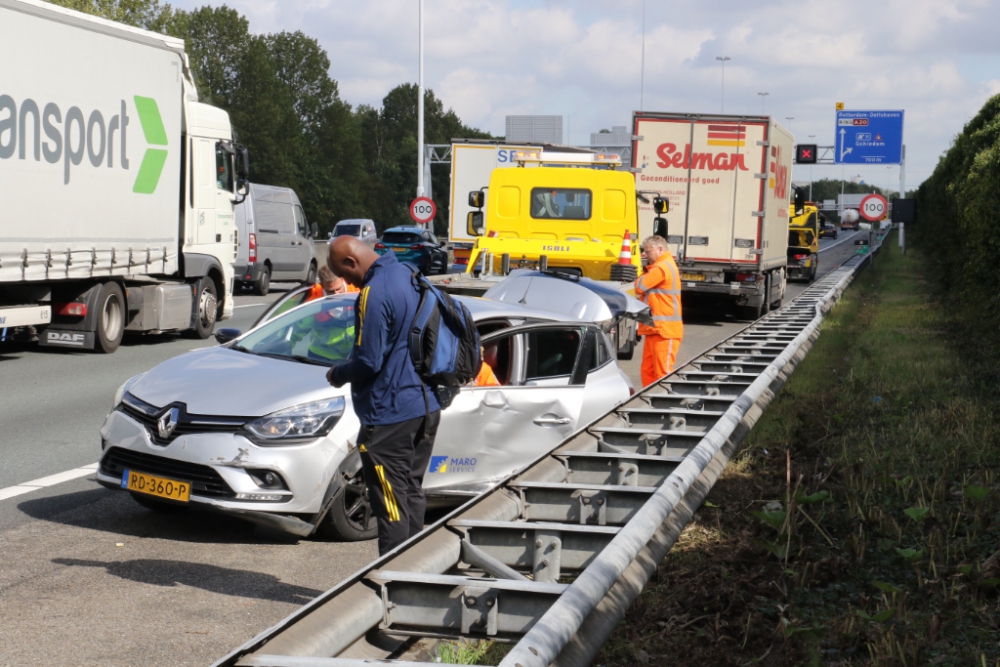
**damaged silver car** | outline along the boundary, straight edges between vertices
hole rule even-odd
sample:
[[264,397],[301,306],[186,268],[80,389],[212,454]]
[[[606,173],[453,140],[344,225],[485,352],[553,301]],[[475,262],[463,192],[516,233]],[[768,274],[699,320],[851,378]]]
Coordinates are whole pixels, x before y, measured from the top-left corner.
[[[268,527],[304,537],[315,532],[345,540],[369,539],[377,534],[355,445],[359,424],[352,408],[350,387],[334,388],[324,378],[329,365],[347,361],[354,343],[354,294],[333,296],[305,303],[305,290],[299,289],[272,305],[250,331],[219,330],[220,346],[185,353],[127,381],[117,392],[112,409],[101,429],[103,451],[96,479],[105,486],[129,492],[137,502],[152,509],[197,506],[229,513]],[[453,504],[489,488],[547,452],[589,420],[631,396],[633,385],[615,362],[616,352],[607,333],[625,317],[648,315],[643,305],[623,293],[583,281],[533,272],[517,272],[489,298],[458,297],[472,313],[499,386],[463,387],[444,412],[424,482],[429,504]]]

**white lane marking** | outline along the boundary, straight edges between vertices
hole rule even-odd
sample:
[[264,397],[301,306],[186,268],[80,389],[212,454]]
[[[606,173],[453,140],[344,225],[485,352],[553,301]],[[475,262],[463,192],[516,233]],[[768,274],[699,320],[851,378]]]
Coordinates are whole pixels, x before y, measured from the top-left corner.
[[40,478],[20,484],[0,489],[0,500],[4,500],[34,491],[43,488],[56,485],[61,483],[93,474],[98,469],[98,463],[93,463],[85,466]]
[[234,305],[234,309],[246,308],[263,307],[271,304],[267,303],[261,303],[257,304],[252,304]]
[[852,235],[847,237],[842,241],[838,241],[837,243],[830,245],[820,249],[819,252],[823,252],[839,245],[846,242],[851,239],[856,235],[861,232],[852,232]]

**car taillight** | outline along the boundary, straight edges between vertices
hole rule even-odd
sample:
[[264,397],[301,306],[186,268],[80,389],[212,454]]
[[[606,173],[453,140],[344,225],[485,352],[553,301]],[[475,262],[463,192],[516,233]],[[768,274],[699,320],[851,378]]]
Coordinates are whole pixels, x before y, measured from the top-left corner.
[[381,242],[377,242],[374,246],[375,249],[385,249],[386,245],[385,244]]
[[756,279],[756,275],[751,273],[737,273],[735,276],[735,280],[739,282],[754,282]]
[[806,259],[808,256],[804,254],[796,254],[795,256],[794,254],[794,259],[800,261]]
[[256,237],[255,233],[249,233],[249,262],[256,262],[257,258],[257,248]]
[[87,306],[85,303],[71,302],[69,303],[55,304],[55,311],[57,315],[82,317],[87,315]]
[[409,249],[414,250],[419,250],[423,247],[419,244],[414,244],[409,246]]

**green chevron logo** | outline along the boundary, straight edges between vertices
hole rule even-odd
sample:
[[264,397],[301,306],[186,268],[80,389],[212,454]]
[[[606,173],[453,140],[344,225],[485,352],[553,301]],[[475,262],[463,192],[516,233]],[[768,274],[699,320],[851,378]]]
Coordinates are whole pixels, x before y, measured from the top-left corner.
[[[134,96],[134,100],[146,141],[150,146],[166,146],[168,142],[167,136],[156,101],[149,97]],[[148,148],[143,157],[133,188],[133,192],[141,194],[152,194],[156,190],[168,153],[167,149]]]

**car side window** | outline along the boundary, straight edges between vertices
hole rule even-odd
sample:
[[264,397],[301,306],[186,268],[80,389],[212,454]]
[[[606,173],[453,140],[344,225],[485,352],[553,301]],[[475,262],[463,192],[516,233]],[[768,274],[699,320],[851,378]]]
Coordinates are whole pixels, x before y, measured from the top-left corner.
[[574,367],[581,342],[581,330],[577,328],[569,329],[554,328],[527,332],[527,359],[525,381],[529,381],[570,375]]
[[307,222],[303,211],[299,205],[294,205],[294,211],[295,221],[298,232],[303,237],[307,236]]

